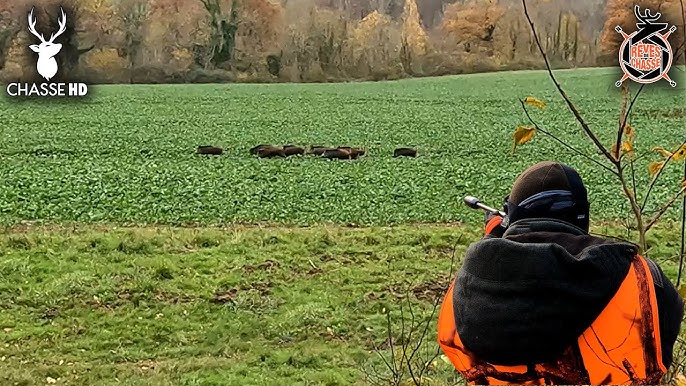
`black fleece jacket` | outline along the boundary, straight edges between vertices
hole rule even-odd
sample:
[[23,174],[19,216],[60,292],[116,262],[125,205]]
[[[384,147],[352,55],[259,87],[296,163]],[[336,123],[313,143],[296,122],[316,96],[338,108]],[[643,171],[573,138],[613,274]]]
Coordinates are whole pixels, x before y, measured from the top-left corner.
[[[638,251],[634,245],[592,237],[581,229],[562,221],[547,219],[527,219],[512,223],[502,238],[487,237],[469,247],[462,267],[457,275],[453,299],[458,333],[466,347],[481,358],[495,364],[510,365],[539,363],[555,357],[572,344],[592,323],[615,294],[629,270],[631,259]],[[664,366],[670,367],[674,348],[684,310],[684,303],[675,288],[655,262],[648,260],[656,291]]]

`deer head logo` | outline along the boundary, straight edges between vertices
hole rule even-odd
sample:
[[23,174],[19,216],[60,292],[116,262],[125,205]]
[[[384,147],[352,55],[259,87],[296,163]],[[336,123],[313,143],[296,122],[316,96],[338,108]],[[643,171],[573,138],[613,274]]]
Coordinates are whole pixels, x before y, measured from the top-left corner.
[[64,11],[61,7],[61,16],[58,20],[59,26],[59,30],[55,33],[52,34],[50,40],[46,41],[42,34],[38,33],[35,28],[36,20],[33,14],[34,9],[31,10],[28,16],[28,31],[41,40],[41,44],[37,45],[31,45],[29,48],[38,54],[37,69],[38,73],[48,81],[56,75],[58,68],[58,66],[54,56],[58,54],[62,48],[62,44],[58,44],[54,43],[54,40],[66,31],[66,25],[67,19]]

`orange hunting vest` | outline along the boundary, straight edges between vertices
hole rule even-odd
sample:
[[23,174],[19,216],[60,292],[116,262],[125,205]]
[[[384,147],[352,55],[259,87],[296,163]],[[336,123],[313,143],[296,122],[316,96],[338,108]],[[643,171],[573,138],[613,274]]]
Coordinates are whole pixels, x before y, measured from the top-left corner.
[[593,323],[578,339],[576,343],[557,358],[548,362],[533,365],[505,366],[492,364],[481,360],[464,347],[456,330],[453,305],[453,282],[443,302],[438,323],[438,340],[442,349],[454,366],[465,378],[469,384],[524,384],[529,385],[556,384],[658,384],[666,371],[662,359],[657,303],[653,280],[644,257],[636,256],[633,260],[628,273],[615,295]]

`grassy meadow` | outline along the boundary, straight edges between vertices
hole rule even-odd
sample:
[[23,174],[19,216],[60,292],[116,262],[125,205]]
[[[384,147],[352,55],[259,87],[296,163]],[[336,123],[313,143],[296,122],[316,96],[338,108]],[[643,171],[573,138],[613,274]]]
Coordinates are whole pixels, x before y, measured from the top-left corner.
[[[512,154],[512,131],[527,122],[517,99],[532,95],[548,103],[544,111],[531,110],[534,119],[572,145],[595,154],[543,72],[517,72],[383,82],[318,85],[242,85],[96,86],[86,101],[0,101],[0,354],[0,385],[365,385],[390,376],[379,353],[387,359],[409,325],[409,304],[417,322],[429,321],[424,354],[429,359],[436,350],[434,305],[452,279],[467,246],[480,238],[482,214],[465,208],[460,199],[469,193],[497,207],[519,172],[539,160],[557,159],[578,168],[589,188],[594,233],[631,238],[622,225],[629,212],[611,176],[540,134]],[[649,182],[648,163],[660,159],[653,147],[675,148],[686,136],[684,92],[659,86],[646,89],[630,122],[637,132],[635,176],[639,190]],[[608,147],[616,134],[619,99],[615,70],[597,69],[558,72],[564,87]],[[247,150],[260,143],[365,146],[370,154],[357,161],[329,161],[312,157],[264,160],[252,158]],[[676,207],[650,236],[651,255],[671,278],[676,280],[681,212]],[[451,366],[439,357],[430,364],[424,385],[451,385],[460,383]],[[681,170],[673,164],[655,190],[655,209],[679,185]],[[202,143],[226,147],[227,154],[209,159],[193,153]],[[392,159],[393,148],[416,145],[420,153],[417,159]],[[392,330],[389,340],[387,312]]]
[[[3,125],[0,140],[0,221],[7,224],[35,220],[51,223],[74,222],[98,222],[174,224],[282,223],[304,225],[323,223],[378,225],[423,222],[475,221],[480,217],[461,204],[463,195],[477,195],[497,207],[515,178],[527,166],[540,160],[555,159],[567,162],[578,169],[589,186],[594,218],[613,219],[623,218],[628,209],[610,174],[541,135],[512,155],[512,134],[517,126],[528,123],[517,99],[532,95],[548,103],[544,112],[532,111],[534,119],[572,145],[588,151],[598,158],[544,72],[513,72],[391,82],[335,84],[113,86],[97,87],[88,101],[2,101],[0,107]],[[630,123],[637,129],[636,147],[639,154],[651,152],[653,147],[677,148],[685,134],[683,92],[659,84],[645,92]],[[561,71],[559,77],[589,122],[609,148],[616,138],[620,96],[614,84],[617,75],[611,70]],[[260,160],[249,156],[248,149],[262,143],[307,145],[360,146],[369,149],[369,156],[356,162],[327,162],[313,158]],[[196,157],[195,148],[205,143],[226,147],[229,153],[219,158]],[[648,184],[648,162],[660,159],[654,152],[636,163],[638,185]],[[419,159],[392,159],[394,147],[417,146]],[[663,199],[678,186],[680,169],[673,166],[664,180],[678,184],[655,192]]]

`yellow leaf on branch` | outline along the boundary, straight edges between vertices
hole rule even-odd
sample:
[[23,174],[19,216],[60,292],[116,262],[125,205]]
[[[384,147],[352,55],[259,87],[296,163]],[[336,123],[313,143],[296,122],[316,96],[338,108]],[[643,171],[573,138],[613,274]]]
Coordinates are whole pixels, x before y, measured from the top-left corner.
[[628,141],[625,141],[622,146],[622,150],[626,152],[630,152],[634,151],[634,147],[632,143]]
[[658,161],[650,163],[649,168],[649,172],[651,177],[653,177],[664,167],[665,163],[665,161]]
[[659,153],[659,154],[665,158],[670,158],[674,154],[668,151],[662,147],[656,147],[653,149]]
[[[675,380],[676,386],[686,386],[686,376],[683,375],[685,374],[678,374],[675,376]],[[680,291],[681,293],[681,289],[680,287]]]
[[517,128],[517,129],[513,135],[514,139],[513,154],[518,145],[522,145],[531,140],[536,133],[536,129],[532,127],[521,126]]
[[534,97],[526,97],[524,100],[525,103],[531,106],[541,109],[545,108],[546,104],[542,101]]
[[633,144],[629,141],[625,141],[622,146],[623,153],[624,151],[628,157],[631,158],[634,156],[634,148]]
[[676,161],[686,160],[686,145],[683,145],[675,152],[673,158]]
[[[678,289],[679,294],[683,297],[686,297],[686,285],[682,284],[681,284]],[[686,379],[684,379],[685,380],[686,382]],[[686,386],[686,383],[685,384]]]
[[619,159],[618,153],[619,153],[616,142],[615,144],[613,144],[610,150],[610,154],[611,156],[615,161]]
[[631,143],[633,145],[634,139],[635,141],[636,132],[634,128],[630,125],[629,124],[625,124],[623,132],[627,142]]

